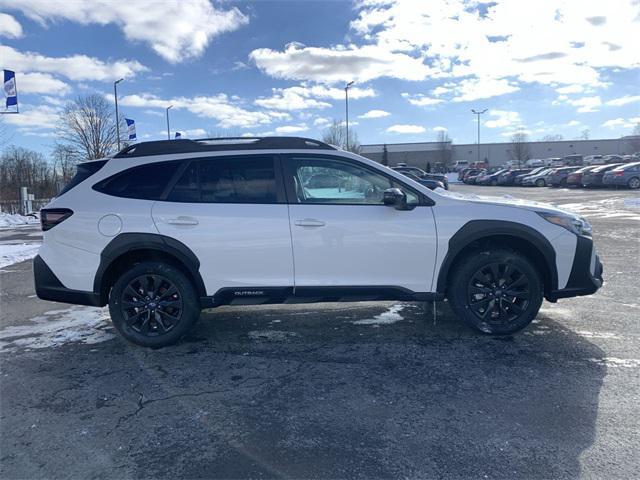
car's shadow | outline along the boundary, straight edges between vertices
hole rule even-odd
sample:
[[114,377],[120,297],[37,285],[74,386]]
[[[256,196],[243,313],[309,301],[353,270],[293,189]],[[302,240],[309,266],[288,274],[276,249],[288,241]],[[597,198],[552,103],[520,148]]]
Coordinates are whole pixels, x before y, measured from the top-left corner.
[[[118,339],[96,345],[75,345],[21,357],[20,374],[40,381],[39,390],[17,400],[5,400],[2,414],[47,415],[52,436],[55,425],[71,430],[89,429],[84,441],[52,446],[45,429],[32,442],[46,444],[39,462],[51,466],[64,447],[69,455],[83,456],[84,468],[69,466],[55,474],[187,478],[209,477],[380,478],[398,477],[509,478],[579,478],[581,453],[593,443],[599,393],[606,370],[602,349],[543,315],[524,332],[513,336],[494,338],[476,334],[456,321],[446,305],[439,306],[435,322],[430,308],[418,303],[392,308],[393,304],[346,304],[339,305],[225,309],[204,313],[196,329],[179,345],[157,350],[137,348]],[[100,459],[86,455],[95,448],[101,451]],[[18,398],[25,387],[15,382]],[[119,465],[111,473],[104,465]]]

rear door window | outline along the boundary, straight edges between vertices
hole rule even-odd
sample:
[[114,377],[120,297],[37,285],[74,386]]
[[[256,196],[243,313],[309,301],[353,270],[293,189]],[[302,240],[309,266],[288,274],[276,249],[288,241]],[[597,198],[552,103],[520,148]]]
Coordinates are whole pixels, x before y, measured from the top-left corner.
[[277,186],[274,162],[274,157],[263,155],[253,155],[238,157],[217,157],[193,160],[178,180],[166,200],[178,202],[226,203],[252,203],[263,204],[278,203]]

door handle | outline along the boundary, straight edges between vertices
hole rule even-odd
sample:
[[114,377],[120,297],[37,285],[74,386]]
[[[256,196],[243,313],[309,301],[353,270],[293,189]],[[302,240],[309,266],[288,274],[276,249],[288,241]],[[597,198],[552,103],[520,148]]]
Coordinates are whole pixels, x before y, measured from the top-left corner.
[[182,216],[167,219],[166,224],[181,226],[194,226],[199,224],[198,220],[192,217]]
[[325,226],[325,222],[319,220],[307,218],[306,219],[298,220],[294,221],[296,226],[311,227],[320,227]]

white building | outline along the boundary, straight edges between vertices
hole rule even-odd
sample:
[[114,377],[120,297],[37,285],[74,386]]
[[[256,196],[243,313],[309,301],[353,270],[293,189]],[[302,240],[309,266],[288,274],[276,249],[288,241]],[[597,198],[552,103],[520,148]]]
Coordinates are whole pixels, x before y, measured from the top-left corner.
[[[481,143],[478,156],[478,144],[456,144],[445,146],[436,142],[409,143],[386,144],[388,163],[391,167],[400,162],[419,167],[424,169],[429,162],[434,167],[437,162],[441,162],[444,156],[450,154],[451,161],[464,160],[471,162],[477,161],[478,157],[483,161],[488,161],[490,165],[501,165],[512,159],[513,143]],[[528,157],[532,159],[542,159],[560,157],[575,154],[588,155],[627,154],[633,153],[633,138],[637,142],[639,137],[623,137],[616,139],[543,141],[528,142]],[[362,145],[361,155],[382,163],[384,144]],[[444,148],[450,149],[447,153],[443,155]]]

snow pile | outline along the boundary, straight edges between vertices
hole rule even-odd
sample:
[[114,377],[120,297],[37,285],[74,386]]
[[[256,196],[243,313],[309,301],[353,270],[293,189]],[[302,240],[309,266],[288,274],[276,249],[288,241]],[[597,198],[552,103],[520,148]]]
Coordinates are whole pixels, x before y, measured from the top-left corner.
[[39,222],[38,218],[31,216],[25,216],[18,214],[11,214],[0,212],[0,227],[10,227],[37,223]]
[[48,311],[41,316],[32,318],[29,324],[9,326],[0,331],[0,352],[12,352],[19,349],[32,350],[56,347],[71,343],[93,344],[110,340],[115,337],[114,331],[109,319],[107,308],[85,307],[72,307],[68,309]]
[[624,200],[624,206],[628,208],[640,208],[640,198],[629,198]]
[[640,216],[637,211],[630,208],[638,208],[640,205],[640,199],[630,199],[612,198],[597,201],[577,203],[570,203],[559,205],[560,208],[576,213],[588,218],[613,218],[625,220],[631,220],[640,221]]
[[295,332],[274,330],[254,330],[256,331],[251,331],[247,334],[250,339],[256,341],[272,341],[279,342],[286,341],[299,335]]
[[445,174],[448,181],[448,183],[462,183],[462,182],[458,180],[458,173],[456,172],[450,172]]
[[386,311],[378,315],[371,319],[366,319],[354,321],[351,323],[358,325],[386,325],[396,323],[405,319],[399,313],[406,307],[403,305],[394,305]]
[[16,263],[31,259],[37,254],[41,243],[32,243],[30,244],[25,243],[19,244],[0,245],[0,269]]

